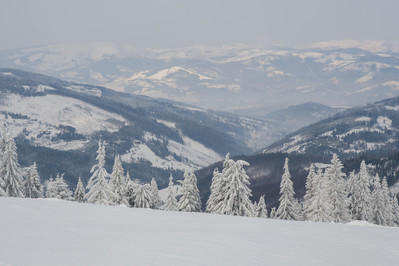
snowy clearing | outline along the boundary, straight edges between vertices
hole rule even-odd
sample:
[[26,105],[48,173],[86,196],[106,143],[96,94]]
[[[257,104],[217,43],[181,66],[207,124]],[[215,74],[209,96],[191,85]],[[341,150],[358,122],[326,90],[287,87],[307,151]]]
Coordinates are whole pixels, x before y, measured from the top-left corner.
[[0,105],[0,111],[5,111],[18,114],[23,115],[28,117],[27,124],[39,124],[40,130],[46,130],[49,124],[55,126],[64,125],[74,127],[79,134],[90,134],[97,131],[104,130],[111,132],[117,131],[121,126],[120,124],[128,123],[122,116],[108,112],[79,100],[67,97],[56,95],[49,95],[33,97],[21,97],[20,95],[10,94],[7,100],[7,105]]
[[2,237],[0,244],[0,265],[228,265],[396,265],[399,260],[399,228],[357,225],[353,223],[349,225],[306,222],[295,222],[255,218],[226,216],[195,213],[184,213],[125,208],[67,202],[58,200],[38,200],[11,198],[0,198],[0,208],[3,214],[1,220],[0,233]]

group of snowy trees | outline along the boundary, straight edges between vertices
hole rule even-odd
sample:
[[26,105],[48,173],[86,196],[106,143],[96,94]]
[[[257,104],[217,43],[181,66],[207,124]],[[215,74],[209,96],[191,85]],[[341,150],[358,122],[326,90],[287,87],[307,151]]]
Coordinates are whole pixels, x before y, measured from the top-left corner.
[[26,169],[22,169],[18,162],[18,157],[16,145],[14,139],[3,125],[0,130],[1,131],[0,142],[0,196],[17,197],[39,198],[43,196],[43,189],[37,169],[36,162],[30,167]]
[[[214,169],[210,192],[210,196],[206,204],[206,212],[217,214],[244,216],[290,220],[305,220],[319,222],[329,222],[344,223],[353,220],[362,220],[381,225],[399,225],[399,206],[396,196],[390,195],[385,177],[381,180],[379,176],[370,174],[367,164],[362,160],[359,173],[352,171],[348,178],[342,171],[343,165],[335,153],[330,164],[326,167],[310,166],[306,182],[306,194],[301,202],[295,199],[293,184],[289,170],[289,159],[285,159],[284,172],[281,179],[279,204],[278,208],[272,208],[269,216],[266,206],[264,195],[260,197],[258,202],[252,203],[250,199],[252,195],[249,186],[249,178],[244,169],[249,164],[243,160],[233,161],[227,153],[221,173],[218,169]],[[183,180],[179,180],[180,185],[175,185],[170,175],[165,203],[160,198],[157,184],[153,178],[150,184],[141,184],[131,181],[129,173],[125,174],[119,154],[115,156],[113,168],[110,175],[105,168],[105,142],[100,141],[96,159],[97,163],[91,169],[91,176],[85,188],[80,178],[73,194],[64,179],[63,174],[57,174],[56,178],[50,178],[45,185],[47,198],[54,198],[107,205],[121,205],[138,208],[162,209],[169,211],[201,212],[200,194],[197,185],[197,179],[194,173],[186,171]],[[36,198],[44,197],[44,190],[37,169],[36,163],[27,168],[22,169],[18,162],[18,156],[15,143],[6,128],[2,126],[0,140],[0,196]]]
[[138,208],[144,208],[161,209],[175,211],[201,211],[201,203],[199,193],[197,186],[197,179],[193,172],[185,172],[180,190],[180,199],[178,202],[176,187],[173,183],[173,178],[171,175],[168,190],[168,195],[165,203],[161,201],[156,181],[152,177],[151,184],[141,184],[131,181],[129,173],[125,174],[119,154],[115,156],[113,168],[110,175],[105,168],[105,143],[100,141],[96,159],[97,163],[91,169],[92,174],[85,189],[80,179],[79,180],[76,188],[74,200],[80,202],[86,202],[95,204],[110,205],[121,205]]
[[46,188],[45,194],[37,169],[36,163],[25,170],[21,168],[18,162],[18,157],[15,142],[3,126],[0,141],[0,196],[39,198],[55,198],[63,200],[73,200],[79,202],[86,202],[95,204],[110,205],[123,205],[131,207],[161,209],[176,211],[199,212],[201,209],[201,202],[198,188],[197,187],[197,179],[193,172],[185,172],[179,191],[173,183],[173,178],[171,175],[168,190],[168,195],[165,203],[161,201],[156,180],[152,179],[150,184],[141,184],[133,182],[130,178],[129,173],[124,174],[124,170],[119,155],[115,156],[113,168],[110,175],[105,168],[105,142],[99,141],[99,147],[97,151],[96,163],[91,170],[91,176],[85,189],[80,177],[79,179],[74,194],[70,189],[64,179],[63,174],[58,174],[54,179],[50,178],[46,183],[44,187]]
[[386,225],[390,226],[399,225],[399,206],[396,196],[390,195],[385,177],[381,180],[378,174],[374,175],[370,174],[368,167],[364,161],[361,163],[359,172],[356,174],[353,170],[346,179],[346,174],[342,172],[343,166],[337,155],[334,154],[330,165],[324,169],[318,169],[312,164],[310,167],[306,183],[306,194],[301,204],[294,198],[293,184],[290,178],[287,158],[284,167],[284,172],[280,187],[280,203],[277,211],[272,210],[271,218],[290,220],[305,220],[319,222],[329,222],[344,223],[353,220],[361,220],[380,225]]

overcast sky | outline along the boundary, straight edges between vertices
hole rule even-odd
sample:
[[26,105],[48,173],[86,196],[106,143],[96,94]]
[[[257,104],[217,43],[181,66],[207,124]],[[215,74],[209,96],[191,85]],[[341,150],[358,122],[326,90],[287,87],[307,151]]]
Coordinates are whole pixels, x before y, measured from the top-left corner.
[[322,41],[352,39],[359,40],[399,40],[399,0],[245,0],[241,1],[229,0],[158,0],[145,0],[139,1],[125,0],[3,0],[0,3],[0,50],[51,44],[77,42],[108,42],[123,43],[141,47],[168,48],[195,45],[217,46],[236,43],[263,45],[267,46],[274,45],[302,46],[308,44]]

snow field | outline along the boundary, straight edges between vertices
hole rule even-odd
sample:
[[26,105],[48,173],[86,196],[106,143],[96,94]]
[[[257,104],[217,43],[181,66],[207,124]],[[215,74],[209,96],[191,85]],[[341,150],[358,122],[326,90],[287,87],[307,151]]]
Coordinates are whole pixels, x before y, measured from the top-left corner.
[[0,209],[2,213],[0,232],[2,239],[0,243],[0,265],[228,265],[396,265],[399,259],[399,228],[305,222],[296,222],[266,219],[195,213],[157,211],[149,209],[136,209],[87,204],[57,200],[39,199],[0,198]]

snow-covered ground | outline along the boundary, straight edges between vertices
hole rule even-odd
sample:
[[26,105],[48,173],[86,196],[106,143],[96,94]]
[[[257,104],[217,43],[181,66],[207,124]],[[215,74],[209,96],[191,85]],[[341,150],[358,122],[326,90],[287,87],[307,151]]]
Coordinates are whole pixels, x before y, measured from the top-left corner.
[[85,204],[55,200],[37,200],[10,198],[0,198],[1,217],[0,222],[0,265],[228,265],[397,265],[399,260],[399,228],[372,226],[363,226],[359,223],[344,225],[307,222],[293,222],[276,220],[191,213],[166,212],[147,209],[135,209]]

